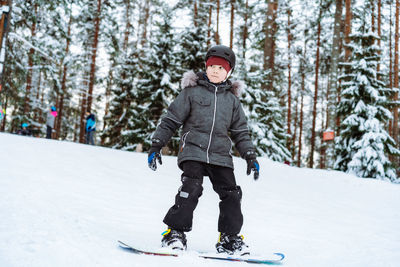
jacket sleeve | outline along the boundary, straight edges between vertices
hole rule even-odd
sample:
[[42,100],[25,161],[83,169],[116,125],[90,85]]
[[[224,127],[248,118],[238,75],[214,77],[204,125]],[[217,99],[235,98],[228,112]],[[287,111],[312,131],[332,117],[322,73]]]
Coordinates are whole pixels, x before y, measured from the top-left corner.
[[256,151],[250,137],[246,117],[240,102],[238,100],[238,104],[234,108],[233,116],[230,128],[231,136],[232,139],[235,144],[235,146],[239,152],[242,158],[245,158],[246,153],[249,151]]
[[160,123],[157,127],[152,137],[152,141],[160,142],[161,146],[165,146],[168,142],[177,129],[185,122],[190,112],[190,104],[189,93],[188,89],[184,89],[170,105],[167,110],[167,112],[162,118]]

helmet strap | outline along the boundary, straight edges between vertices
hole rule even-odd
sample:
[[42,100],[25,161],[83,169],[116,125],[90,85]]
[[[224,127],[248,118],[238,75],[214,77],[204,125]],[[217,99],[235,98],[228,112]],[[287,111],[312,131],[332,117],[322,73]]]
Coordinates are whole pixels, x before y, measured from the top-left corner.
[[225,82],[230,76],[233,70],[232,68],[227,74],[227,75],[224,81],[222,82]]

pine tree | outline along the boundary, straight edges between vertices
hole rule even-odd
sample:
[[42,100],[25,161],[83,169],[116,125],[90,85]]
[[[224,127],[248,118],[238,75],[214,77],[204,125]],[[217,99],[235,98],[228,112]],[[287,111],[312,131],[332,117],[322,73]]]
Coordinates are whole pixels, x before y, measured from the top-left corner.
[[[284,114],[282,107],[280,105],[280,96],[282,89],[283,84],[276,83],[274,89],[267,90],[266,81],[269,81],[271,74],[271,68],[265,68],[264,62],[259,59],[264,57],[264,50],[267,37],[265,33],[267,31],[256,20],[266,16],[262,10],[265,5],[260,5],[256,7],[254,6],[249,6],[249,12],[255,12],[255,16],[252,16],[249,24],[254,26],[251,38],[255,40],[248,53],[237,53],[237,66],[234,75],[240,79],[245,81],[246,86],[245,95],[242,101],[244,108],[247,112],[249,119],[249,126],[251,134],[259,155],[264,155],[275,161],[282,162],[291,162],[290,152],[285,147],[289,137],[286,132]],[[275,71],[274,76],[278,80],[283,80],[278,78],[283,72]],[[245,60],[242,55],[253,54]],[[238,30],[239,34],[243,34],[243,30]],[[279,53],[275,49],[273,53]]]
[[177,94],[178,86],[176,82],[178,79],[175,69],[177,59],[175,49],[176,42],[172,26],[172,20],[173,12],[165,6],[162,15],[162,21],[156,23],[156,29],[154,39],[149,41],[150,47],[145,51],[140,59],[140,70],[138,74],[138,79],[136,83],[136,93],[130,107],[134,115],[129,117],[128,130],[122,133],[122,137],[125,141],[123,149],[135,149],[139,143],[142,144],[144,149],[148,149],[151,144],[151,135],[155,130],[158,122],[161,116],[172,100]]
[[6,69],[6,73],[12,73],[12,75],[6,75],[3,86],[4,90],[7,94],[7,106],[13,110],[11,114],[11,123],[7,130],[15,132],[22,122],[28,123],[34,134],[39,136],[44,133],[45,114],[51,105],[56,105],[57,101],[57,96],[60,92],[62,79],[61,74],[60,67],[62,60],[65,56],[65,39],[67,34],[68,4],[66,1],[58,0],[52,1],[36,0],[34,1],[14,1],[12,14],[10,24],[10,38],[8,44],[8,51]]
[[280,162],[290,162],[291,160],[290,152],[286,149],[286,142],[289,136],[286,132],[283,122],[284,122],[283,115],[278,98],[270,91],[261,89],[261,86],[267,76],[267,71],[260,70],[256,72],[249,73],[246,83],[247,87],[245,96],[242,101],[248,112],[249,124],[250,132],[258,154],[266,156],[272,160]]
[[396,180],[395,170],[388,158],[388,154],[399,155],[400,151],[396,147],[395,141],[391,138],[386,130],[385,126],[391,117],[390,111],[387,109],[388,103],[388,90],[382,81],[378,80],[376,71],[377,65],[380,59],[379,52],[379,47],[374,43],[379,37],[374,33],[366,29],[363,24],[358,32],[350,36],[351,42],[347,47],[353,52],[349,63],[341,63],[345,68],[345,73],[339,77],[342,83],[341,101],[338,108],[338,113],[342,118],[340,134],[336,143],[336,151],[337,159],[335,165],[335,169],[355,174],[359,177]]
[[[107,52],[110,57],[110,67],[106,81],[106,103],[104,121],[104,127],[101,137],[104,145],[116,148],[123,148],[123,142],[121,136],[121,132],[126,130],[129,117],[134,115],[129,105],[134,97],[135,86],[134,85],[138,72],[138,50],[135,45],[136,39],[132,38],[133,34],[133,29],[131,19],[131,14],[135,11],[133,1],[119,0],[106,9],[108,25],[105,29],[105,34],[108,41]],[[118,17],[119,11],[117,8],[117,4],[123,5],[125,15],[122,22],[118,24]]]
[[81,106],[79,142],[84,143],[85,127],[85,117],[87,111],[94,113],[92,107],[94,93],[93,91],[94,87],[97,82],[95,73],[96,71],[96,64],[98,44],[102,29],[101,21],[103,17],[102,4],[103,4],[101,0],[94,1],[92,0],[79,0],[81,8],[78,19],[79,23],[78,25],[79,29],[78,36],[77,36],[83,49],[82,58],[88,64],[82,70],[82,82],[83,90],[81,94],[82,99]]
[[110,105],[109,115],[105,118],[107,122],[107,127],[103,134],[106,139],[106,145],[111,146],[114,148],[125,148],[127,142],[123,136],[127,134],[127,130],[129,127],[128,122],[131,117],[136,117],[137,115],[131,108],[131,104],[135,96],[135,86],[138,69],[137,67],[139,63],[137,51],[132,51],[129,56],[122,52],[120,60],[121,64],[115,67],[116,68],[115,72],[116,72],[114,79],[115,85],[112,89],[112,97]]
[[179,47],[177,56],[179,59],[176,66],[177,71],[180,76],[185,72],[192,69],[195,72],[204,71],[205,67],[204,61],[206,53],[208,49],[207,44],[211,40],[208,37],[208,25],[207,21],[208,15],[208,5],[201,1],[188,1],[184,0],[185,4],[181,3],[180,6],[187,7],[191,8],[193,4],[197,8],[191,9],[191,15],[193,18],[193,24],[185,28],[179,38],[178,48]]

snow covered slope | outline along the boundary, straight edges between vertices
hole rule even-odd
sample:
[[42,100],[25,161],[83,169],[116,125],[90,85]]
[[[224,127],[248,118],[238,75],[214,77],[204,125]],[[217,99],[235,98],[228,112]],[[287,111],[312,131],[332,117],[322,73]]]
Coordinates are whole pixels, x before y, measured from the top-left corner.
[[[180,174],[174,157],[163,157],[163,164],[155,173],[147,168],[146,154],[127,152],[72,143],[10,135],[0,133],[0,267],[27,266],[55,266],[59,267],[84,266],[164,266],[237,266],[241,263],[218,262],[191,257],[171,258],[133,255],[119,249],[116,242],[119,239],[148,248],[159,246],[162,231],[166,229],[162,222],[163,216],[172,204],[180,182]],[[235,159],[235,173],[244,193],[242,204],[245,220],[242,233],[255,254],[282,252],[287,255],[283,266],[386,266],[399,266],[400,258],[400,186],[370,179],[361,179],[338,172],[295,168],[260,158],[261,172],[259,181],[254,182],[251,177],[245,175],[245,160]],[[213,191],[209,181],[205,179],[205,191],[195,212],[194,229],[188,235],[188,249],[213,251],[217,239],[218,197]]]

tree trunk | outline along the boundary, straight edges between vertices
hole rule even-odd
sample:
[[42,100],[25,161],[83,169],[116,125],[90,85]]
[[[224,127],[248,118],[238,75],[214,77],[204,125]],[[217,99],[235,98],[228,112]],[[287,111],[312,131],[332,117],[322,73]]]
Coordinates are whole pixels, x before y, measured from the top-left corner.
[[243,33],[242,52],[242,57],[245,61],[246,55],[246,44],[248,37],[248,25],[249,9],[248,0],[246,0],[245,8],[244,23]]
[[[287,12],[287,26],[288,54],[288,66],[287,64],[288,70],[288,101],[287,105],[288,109],[287,116],[287,132],[291,139],[292,138],[291,125],[291,108],[292,102],[291,104],[292,99],[291,94],[291,87],[292,83],[291,76],[291,38],[292,40],[291,33],[291,11],[290,7],[288,7]],[[290,152],[291,150],[291,140],[289,140],[287,144],[287,147]]]
[[[45,119],[43,115],[43,110],[41,109],[39,109],[39,118],[42,118],[38,121],[41,122],[43,124],[45,123]],[[44,95],[45,93],[43,89],[41,92],[40,100],[41,106],[44,106]]]
[[[381,0],[378,0],[378,10],[377,27],[377,33],[379,37],[378,41],[378,45],[380,49],[381,47],[381,15]],[[380,69],[380,61],[378,61],[377,67],[377,71],[379,76],[377,77],[380,77],[379,73]],[[379,51],[379,56],[381,53],[381,51]]]
[[[399,0],[396,0],[396,4],[395,25],[395,47],[394,68],[394,87],[398,89],[399,87],[399,18],[400,4]],[[398,146],[399,144],[399,120],[398,115],[399,107],[395,106],[393,114],[393,137],[397,144]],[[394,96],[394,101],[398,101],[398,97],[399,95],[397,91]]]
[[371,28],[372,32],[375,32],[376,28],[375,23],[375,0],[370,0],[371,8]]
[[[392,33],[392,23],[393,25],[392,16],[392,3],[390,3],[390,20],[389,43],[389,85],[388,85],[391,90],[393,89],[393,60]],[[389,127],[388,131],[391,136],[393,136],[393,121],[392,119],[389,123]],[[391,155],[388,156],[391,157]],[[393,114],[393,109],[392,112]]]
[[[36,100],[38,103],[40,99],[41,85],[42,75],[42,71],[40,68],[39,73],[39,78],[37,83],[36,96]],[[35,110],[34,115],[34,121],[37,122],[38,122],[39,119],[40,121],[40,117],[38,117],[40,110],[41,110],[39,105],[38,105]]]
[[230,47],[232,50],[233,46],[233,42],[234,30],[234,21],[235,5],[235,0],[231,0],[230,2],[231,6],[230,15]]
[[299,128],[298,147],[298,159],[297,166],[300,167],[301,165],[301,159],[302,141],[303,122],[303,117],[304,101],[305,83],[305,75],[304,70],[303,73],[301,75],[301,96],[300,109]]
[[276,21],[278,4],[277,0],[271,0],[268,4],[268,8],[266,16],[265,27],[265,32],[264,53],[263,68],[270,71],[263,89],[271,90],[271,92],[273,88],[274,68],[275,44],[275,35],[277,30],[277,26]]
[[199,26],[197,24],[198,11],[197,0],[195,0],[194,3],[194,13],[193,11],[194,16],[193,17],[194,25],[195,27]]
[[[345,39],[345,43],[348,45],[350,43],[350,39],[351,27],[352,14],[351,9],[351,0],[345,0],[345,7],[346,11],[345,20],[345,31],[344,35]],[[351,52],[350,48],[346,46],[345,49],[345,57],[344,61],[347,62],[351,54]]]
[[[143,18],[143,12],[139,12],[138,16],[137,17],[137,25],[136,38],[135,45],[133,46],[137,47],[140,42],[141,34],[140,36],[140,31]],[[143,10],[143,0],[142,0],[138,2],[137,3],[137,7],[139,10]]]
[[102,4],[101,0],[97,0],[97,10],[95,19],[94,23],[95,27],[94,38],[92,46],[92,53],[90,70],[89,83],[88,95],[87,106],[87,111],[91,113],[93,91],[95,80],[95,75],[96,63],[98,44],[98,40],[100,24],[101,8],[101,4]]
[[[333,37],[332,46],[330,74],[330,78],[328,86],[328,103],[327,112],[326,127],[326,131],[335,131],[336,117],[337,95],[339,90],[338,81],[338,64],[341,51],[340,52],[341,42],[341,27],[343,4],[343,0],[337,0],[336,5]],[[334,141],[330,141],[326,145],[326,164],[328,168],[332,168],[334,163]]]
[[131,0],[127,0],[125,1],[126,5],[125,12],[126,10],[125,16],[126,22],[125,27],[126,27],[124,35],[124,39],[123,48],[125,52],[127,48],[128,47],[130,31],[131,26],[130,21],[130,4]]
[[[6,38],[9,19],[9,17],[8,15],[11,11],[11,6],[12,4],[10,0],[1,0],[0,3],[0,7],[7,6],[9,7],[9,11],[7,13],[5,12],[1,14],[0,25],[0,51],[2,51],[3,47],[3,42],[5,45],[6,41],[5,43]],[[4,70],[4,66],[2,71],[1,71],[0,75],[1,75],[3,70]]]
[[[4,71],[7,60],[7,55],[6,51],[8,40],[7,36],[9,31],[12,9],[12,0],[1,0],[3,6],[4,5],[5,5],[9,7],[9,9],[8,13],[3,12],[1,20],[1,24],[0,53],[4,55],[0,64],[2,64],[2,68],[0,71],[0,88],[4,83]],[[1,87],[0,89],[0,94],[1,92]]]
[[220,5],[220,0],[216,0],[217,2],[216,19],[218,20],[216,21],[217,27],[216,25],[215,40],[216,44],[218,45],[220,44],[219,27],[219,21]]
[[[24,106],[24,115],[28,115],[29,109],[29,102],[32,84],[33,66],[33,58],[35,50],[32,46],[29,50],[28,59],[28,71],[26,83],[25,97]],[[35,38],[36,34],[36,21],[37,9],[37,5],[35,2],[34,8],[34,12],[35,16],[31,27],[31,34],[32,40]]]
[[[61,86],[61,94],[59,103],[57,120],[56,135],[56,139],[59,139],[60,135],[61,128],[63,116],[64,114],[64,99],[67,93],[66,90],[66,79],[68,70],[68,66],[64,62],[63,66],[63,70]],[[72,17],[71,14],[69,20],[68,25],[67,36],[66,40],[65,57],[67,57],[69,53],[71,30]]]
[[318,23],[317,40],[316,62],[315,67],[315,90],[314,94],[313,113],[312,129],[311,138],[311,148],[310,155],[309,168],[313,168],[314,159],[315,143],[316,128],[317,112],[318,90],[318,83],[319,67],[320,47],[321,25],[322,13],[322,9],[320,8]]
[[[78,113],[74,114],[75,119],[74,128],[74,135],[73,142],[76,142],[78,138],[78,127],[79,129],[82,124],[81,123],[81,119],[79,117],[82,115],[77,112]],[[83,97],[80,97],[79,100],[79,105],[77,106],[82,106]],[[79,142],[81,141],[80,138],[80,133],[79,136]]]
[[[320,169],[324,169],[326,168],[326,164],[327,158],[326,159],[327,142],[322,141],[321,145],[320,150],[320,163],[319,167]],[[320,128],[324,130],[327,129],[327,121],[329,117],[328,112],[328,105],[324,105],[322,108],[321,113],[322,119],[323,117],[322,128]],[[327,85],[326,90],[324,93],[324,100],[327,104],[328,103],[330,88],[330,75],[326,75],[327,80],[326,83]],[[320,135],[321,140],[323,140],[323,132],[321,132],[321,137]]]
[[146,0],[145,2],[144,13],[144,17],[142,25],[143,29],[141,40],[141,44],[143,48],[144,47],[147,41],[147,33],[148,23],[150,15],[150,0]]
[[209,5],[209,13],[208,22],[207,37],[208,37],[207,40],[207,47],[211,46],[210,45],[211,39],[211,32],[212,16],[212,5]]
[[299,119],[299,91],[297,91],[296,103],[295,107],[294,124],[293,138],[291,144],[292,149],[291,151],[292,159],[292,163],[294,161],[296,153],[296,146],[295,144],[297,140],[298,123]]
[[[111,87],[111,86],[113,82],[113,72],[111,68],[109,71],[109,78],[110,80],[108,84],[107,85],[105,95],[105,110],[103,122],[103,127],[102,131],[104,132],[107,126],[107,120],[105,119],[107,116],[109,112],[110,105]],[[105,143],[105,138],[103,135],[101,138],[101,145],[104,145]],[[116,66],[111,66],[114,67]]]
[[305,86],[305,82],[306,78],[305,69],[307,50],[307,37],[305,33],[304,35],[304,46],[303,57],[301,60],[300,66],[301,80],[301,93],[300,99],[301,97],[300,110],[299,127],[298,148],[298,159],[297,166],[300,167],[301,165],[301,161],[302,141],[303,124],[304,112],[304,100]]
[[[81,99],[81,108],[80,119],[80,123],[79,142],[81,143],[85,143],[85,117],[87,109],[87,96],[86,92],[82,92]],[[83,86],[83,88],[86,88],[87,83],[84,79]]]

